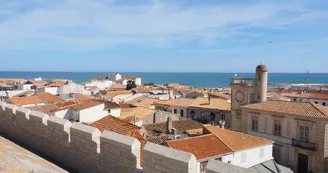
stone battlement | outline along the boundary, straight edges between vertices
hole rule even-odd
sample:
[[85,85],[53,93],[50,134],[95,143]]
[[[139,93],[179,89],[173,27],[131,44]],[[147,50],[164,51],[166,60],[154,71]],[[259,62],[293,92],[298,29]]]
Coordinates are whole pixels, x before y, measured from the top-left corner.
[[[138,172],[151,173],[197,173],[197,163],[194,154],[184,152],[159,145],[151,143],[147,143],[142,156],[144,168],[140,168],[140,144],[138,140],[134,138],[107,131],[102,133],[96,128],[79,123],[71,123],[70,121],[38,112],[33,111],[13,105],[0,102],[0,132],[9,136],[29,146],[53,159],[70,168],[83,173],[103,172],[114,173],[134,173]],[[208,170],[213,173],[213,170]]]

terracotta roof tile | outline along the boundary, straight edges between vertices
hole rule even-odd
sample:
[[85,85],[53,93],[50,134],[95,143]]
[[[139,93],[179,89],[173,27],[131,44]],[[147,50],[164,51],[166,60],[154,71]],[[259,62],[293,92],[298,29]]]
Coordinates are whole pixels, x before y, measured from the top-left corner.
[[35,94],[41,98],[41,99],[45,101],[49,104],[60,102],[64,102],[64,100],[56,96],[49,93],[40,92],[40,93]]
[[153,143],[161,145],[165,143],[165,142],[170,140],[168,136],[166,135],[162,135],[160,136],[153,136],[146,139],[147,141]]
[[102,104],[103,104],[105,103],[101,101],[91,100],[89,101],[88,101],[80,103],[73,105],[68,106],[65,108],[68,108],[78,111],[89,108]]
[[[194,129],[198,129],[203,127],[204,126],[200,123],[191,119],[186,119],[184,120],[180,120],[172,121],[172,124],[173,128],[176,128],[178,132],[184,132],[188,130]],[[165,133],[166,133],[167,126],[167,122],[164,122],[160,123],[156,123],[143,125],[146,130],[150,133],[156,134]]]
[[7,83],[22,83],[20,82],[25,81],[25,79],[19,78],[0,78],[0,82]]
[[126,103],[139,107],[144,107],[149,108],[153,106],[155,104],[153,103],[158,101],[157,99],[153,99],[145,96],[141,96],[143,97],[139,97],[128,101],[126,101]]
[[44,113],[50,115],[48,114],[52,114],[52,113],[57,111],[60,110],[60,107],[55,104],[51,104],[47,105],[43,105],[31,107],[27,108],[33,111],[36,111]]
[[45,103],[45,101],[44,101],[37,96],[29,96],[25,97],[17,97],[9,98],[9,101],[14,104],[17,105],[25,105],[32,104]]
[[214,135],[220,140],[233,151],[239,151],[257,147],[273,143],[273,141],[267,139],[254,136],[253,136],[239,132],[229,130],[220,128],[213,126],[204,126],[205,129]]
[[228,153],[230,153],[233,151],[228,147],[220,140],[214,135],[212,134],[208,134],[210,135],[206,135],[195,137],[176,140],[167,141],[168,146],[175,149],[191,153],[195,156],[197,160],[198,160],[210,157],[217,156]]
[[105,130],[111,131],[117,133],[130,136],[133,132],[135,130],[140,130],[141,128],[137,126],[119,119],[109,115],[89,125],[97,128],[102,132]]
[[187,107],[191,105],[194,100],[195,99],[180,98],[176,98],[178,99],[173,99],[169,100],[161,101],[154,102],[154,105],[161,105],[172,106]]
[[[138,121],[142,120],[150,115],[154,114],[156,111],[152,109],[141,107],[136,107],[134,108],[127,108],[121,109],[121,114],[120,118],[123,119],[127,120],[128,122],[131,122],[131,117],[132,117],[132,121],[134,116],[135,116],[137,120]],[[129,121],[126,119],[127,117],[130,121]]]
[[280,94],[283,96],[295,98],[314,99],[325,100],[328,100],[328,93],[318,93],[302,92],[285,92]]
[[132,96],[133,92],[131,91],[108,91],[107,94],[110,98],[113,98],[119,95],[127,95],[131,94]]
[[126,89],[126,85],[120,84],[114,84],[109,88],[112,89]]
[[224,93],[218,92],[210,92],[207,94],[213,98],[217,97],[220,98],[227,99],[231,99],[231,96]]
[[328,107],[319,105],[314,103],[306,102],[299,102],[279,101],[266,101],[262,103],[257,103],[244,106],[240,107],[243,109],[253,110],[264,111],[275,113],[287,114],[290,115],[307,117],[314,118],[328,119]]
[[190,87],[188,85],[173,83],[172,84],[168,84],[168,87],[171,87],[177,89],[187,89]]
[[114,102],[110,101],[106,101],[105,104],[105,108],[120,108],[119,105]]
[[82,102],[89,101],[95,99],[94,97],[79,93],[75,93],[74,95],[74,99],[78,102]]
[[209,104],[209,99],[204,97],[197,97],[190,105],[190,107],[203,108],[208,109],[225,110],[230,111],[231,109],[231,103],[229,103],[226,99],[212,98],[211,97],[210,102]]

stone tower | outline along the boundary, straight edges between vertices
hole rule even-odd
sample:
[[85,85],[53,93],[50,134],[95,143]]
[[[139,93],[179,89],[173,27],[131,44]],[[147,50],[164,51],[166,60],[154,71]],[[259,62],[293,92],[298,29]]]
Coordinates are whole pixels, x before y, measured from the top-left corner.
[[249,104],[262,102],[266,101],[267,97],[267,93],[268,71],[267,66],[263,64],[257,66],[256,71],[255,78],[233,78],[230,85],[231,89],[231,108],[232,124],[232,128],[238,131],[241,131],[241,125],[242,113],[240,107],[240,106]]

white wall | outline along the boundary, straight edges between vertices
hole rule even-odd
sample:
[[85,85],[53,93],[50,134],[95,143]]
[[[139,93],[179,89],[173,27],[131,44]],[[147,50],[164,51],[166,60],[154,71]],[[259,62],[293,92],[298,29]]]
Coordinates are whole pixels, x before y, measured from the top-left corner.
[[19,84],[17,85],[19,90],[31,90],[31,87],[35,84]]
[[109,114],[113,116],[118,118],[119,116],[120,118],[121,110],[120,108],[111,108],[110,111],[110,113],[108,113],[108,111],[108,109],[104,110],[107,111],[107,115],[108,114]]
[[107,112],[104,108],[104,104],[101,104],[99,105],[85,109],[79,111],[79,121],[82,122],[91,123],[100,119],[108,115],[108,110]]
[[67,84],[63,86],[59,87],[58,94],[59,92],[59,95],[67,94],[72,93],[81,93],[85,94],[86,92],[85,87],[82,85],[75,83],[70,83],[68,84]]
[[73,119],[73,115],[71,110],[67,109],[59,111],[58,111],[54,113],[54,116],[64,119],[70,120]]
[[104,89],[113,85],[113,82],[108,80],[106,81],[97,81],[89,83],[84,86],[89,87],[96,87],[100,89]]
[[135,79],[135,83],[137,86],[141,86],[142,84],[141,77],[140,79],[139,77]]
[[44,89],[46,90],[43,92],[49,93],[54,95],[58,95],[59,94],[58,91],[59,87],[45,87]]
[[6,92],[7,91],[0,91],[0,96],[7,96],[7,92],[8,94],[9,99],[10,98],[18,94],[20,94],[26,92],[26,90],[9,90]]
[[[246,168],[248,168],[264,162],[269,160],[273,159],[272,154],[273,143],[269,145],[266,145],[261,147],[257,147],[252,149],[236,152],[235,151],[232,163],[234,165]],[[260,158],[260,148],[263,148],[264,150],[264,157]],[[243,164],[242,161],[242,157],[243,153],[246,153],[246,160]]]

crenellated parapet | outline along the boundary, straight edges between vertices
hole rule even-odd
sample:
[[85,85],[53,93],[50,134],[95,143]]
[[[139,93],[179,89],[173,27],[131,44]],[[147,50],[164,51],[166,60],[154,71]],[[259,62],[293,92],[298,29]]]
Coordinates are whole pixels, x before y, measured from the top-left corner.
[[[184,152],[163,146],[151,143],[147,143],[143,152],[143,156],[140,155],[141,144],[137,139],[130,137],[107,131],[101,132],[96,128],[79,123],[71,123],[70,121],[53,116],[49,116],[43,113],[31,111],[27,109],[13,105],[0,102],[0,133],[4,134],[30,147],[62,164],[67,167],[83,173],[137,173],[197,173],[197,161],[193,154]],[[144,168],[140,168],[140,160],[143,159]]]

